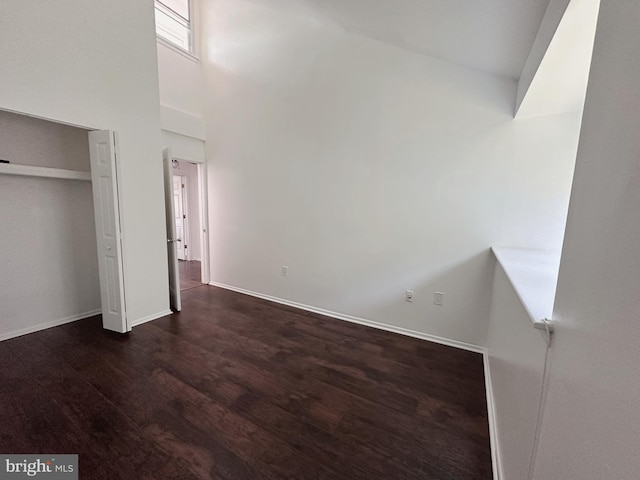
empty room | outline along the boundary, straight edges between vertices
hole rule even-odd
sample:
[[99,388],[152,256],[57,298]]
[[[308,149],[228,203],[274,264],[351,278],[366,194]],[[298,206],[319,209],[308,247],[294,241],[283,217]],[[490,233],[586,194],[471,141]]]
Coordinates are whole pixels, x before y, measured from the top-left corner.
[[632,479],[640,468],[636,453],[640,428],[640,250],[640,61],[640,4],[633,0],[127,0],[45,1],[3,0],[0,4],[0,439],[0,478],[163,479],[490,479],[495,480]]

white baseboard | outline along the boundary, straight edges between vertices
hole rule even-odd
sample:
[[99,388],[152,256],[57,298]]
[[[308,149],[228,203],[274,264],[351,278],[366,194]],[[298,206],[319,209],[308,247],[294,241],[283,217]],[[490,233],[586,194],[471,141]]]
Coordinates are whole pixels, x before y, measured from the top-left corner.
[[34,325],[26,328],[5,333],[0,333],[0,341],[7,340],[39,331],[70,323],[97,315],[101,314],[101,309],[98,309],[59,319]]
[[130,326],[132,327],[132,328],[143,324],[154,320],[165,316],[170,315],[173,313],[171,310],[166,310],[161,312],[144,317],[131,322]]
[[285,305],[333,318],[363,325],[428,341],[458,348],[478,353],[485,353],[485,348],[472,344],[458,341],[436,336],[392,325],[336,312],[291,301],[228,285],[212,281],[208,284],[218,287],[252,296]]
[[504,479],[498,441],[497,424],[496,420],[495,407],[492,384],[490,371],[489,356],[486,350],[483,355],[484,366],[485,384],[487,403],[489,430],[490,434],[493,480],[500,480]]

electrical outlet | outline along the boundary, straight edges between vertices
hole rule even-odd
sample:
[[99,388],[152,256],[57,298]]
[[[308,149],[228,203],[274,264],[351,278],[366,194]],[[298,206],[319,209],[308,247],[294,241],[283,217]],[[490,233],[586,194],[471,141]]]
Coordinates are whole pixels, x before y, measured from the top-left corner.
[[414,295],[414,291],[410,290],[406,290],[405,293],[405,301],[408,302],[413,302]]
[[434,292],[433,301],[434,304],[439,306],[443,306],[444,298],[444,293],[442,292]]
[[281,272],[282,276],[288,276],[288,267],[286,266],[282,266],[281,268]]

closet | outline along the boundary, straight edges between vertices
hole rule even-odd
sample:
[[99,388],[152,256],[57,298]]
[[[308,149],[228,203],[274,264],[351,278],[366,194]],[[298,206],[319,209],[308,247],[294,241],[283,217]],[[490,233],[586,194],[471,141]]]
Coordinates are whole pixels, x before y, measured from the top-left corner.
[[0,111],[0,169],[0,340],[98,314],[101,310],[100,286],[87,130],[8,112]]

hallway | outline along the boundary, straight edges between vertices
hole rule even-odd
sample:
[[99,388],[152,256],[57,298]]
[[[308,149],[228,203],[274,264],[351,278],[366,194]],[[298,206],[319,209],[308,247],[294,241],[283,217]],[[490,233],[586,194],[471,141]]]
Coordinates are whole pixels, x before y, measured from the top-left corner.
[[203,285],[201,281],[201,261],[189,261],[179,260],[180,291],[182,291],[201,286]]

